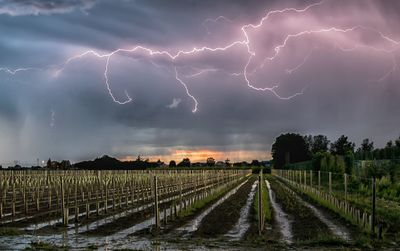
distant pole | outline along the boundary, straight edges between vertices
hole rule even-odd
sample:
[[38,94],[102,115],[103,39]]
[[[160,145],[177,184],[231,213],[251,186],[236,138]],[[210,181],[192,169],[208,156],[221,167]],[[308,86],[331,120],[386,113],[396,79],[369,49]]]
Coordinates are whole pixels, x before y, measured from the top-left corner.
[[322,172],[318,171],[318,189],[321,190],[321,173]]
[[347,201],[347,175],[345,172],[344,177],[344,182],[345,196],[345,201]]
[[373,188],[372,195],[372,214],[371,231],[371,236],[374,240],[375,236],[375,228],[376,208],[376,180],[375,175],[372,180],[372,190]]

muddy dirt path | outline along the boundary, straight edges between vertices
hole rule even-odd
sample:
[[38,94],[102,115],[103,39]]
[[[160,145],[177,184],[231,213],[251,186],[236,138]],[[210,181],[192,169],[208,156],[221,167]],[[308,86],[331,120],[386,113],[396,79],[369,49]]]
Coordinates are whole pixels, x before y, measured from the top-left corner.
[[239,189],[248,182],[249,179],[247,179],[241,183],[227,193],[221,198],[213,204],[204,210],[199,214],[192,220],[191,220],[183,226],[175,230],[179,231],[177,232],[182,232],[187,233],[184,235],[190,234],[198,230],[199,227],[202,222],[206,216],[210,213],[217,207],[233,195],[236,194]]
[[248,195],[250,192],[255,179],[253,176],[251,179],[246,182],[243,186],[238,189],[236,193],[235,193],[222,203],[216,207],[203,219],[198,229],[194,232],[194,236],[209,237],[216,237],[220,235],[225,234],[232,229],[240,217],[242,207],[244,207],[247,201]]
[[265,180],[268,190],[271,206],[272,206],[274,219],[276,227],[279,228],[280,233],[283,240],[285,242],[289,244],[293,243],[292,223],[289,219],[287,214],[283,211],[281,205],[277,203],[275,195],[275,193],[271,188],[271,186],[268,180]]
[[274,178],[269,179],[271,189],[275,193],[275,197],[277,204],[281,206],[282,210],[287,216],[288,220],[292,223],[291,227],[293,234],[293,241],[307,241],[315,239],[320,239],[325,238],[331,235],[331,231],[315,214],[309,207],[305,206],[293,192],[293,191],[287,189],[284,185]]
[[334,235],[343,240],[347,241],[351,241],[351,235],[349,229],[347,229],[341,221],[338,221],[337,217],[329,213],[326,209],[324,210],[320,207],[316,205],[314,205],[308,200],[302,196],[298,194],[287,185],[283,182],[279,181],[280,184],[288,190],[288,192],[293,193],[296,197],[302,204],[310,209],[318,219],[326,225]]
[[241,208],[240,215],[239,219],[229,232],[224,235],[234,240],[240,240],[248,230],[250,227],[250,210],[253,204],[257,186],[258,184],[258,180],[256,180],[253,184],[249,193],[247,197],[246,204]]

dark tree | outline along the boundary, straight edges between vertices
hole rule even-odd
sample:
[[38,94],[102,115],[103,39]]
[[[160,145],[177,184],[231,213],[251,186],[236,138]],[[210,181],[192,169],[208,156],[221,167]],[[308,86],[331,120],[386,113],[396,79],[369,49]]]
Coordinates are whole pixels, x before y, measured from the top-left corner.
[[399,138],[395,140],[395,146],[399,148],[400,148],[400,135]]
[[311,152],[314,154],[320,152],[326,152],[328,151],[328,147],[330,142],[326,136],[322,135],[317,135],[313,137],[313,139],[311,147]]
[[172,168],[176,167],[176,162],[173,160],[171,160],[169,164],[169,167],[173,167]]
[[374,149],[374,142],[370,141],[367,137],[366,139],[364,139],[361,145],[361,151],[366,152],[372,152]]
[[176,166],[181,167],[190,167],[191,165],[190,159],[189,158],[185,158]]
[[303,137],[308,147],[309,151],[311,151],[313,143],[313,136],[311,135],[307,135],[303,136]]
[[207,165],[207,166],[211,167],[215,165],[215,159],[213,157],[209,157],[209,159],[208,157],[206,161]]
[[261,162],[260,162],[257,160],[252,160],[251,164],[249,165],[254,166],[258,166],[256,167],[261,166]]
[[330,142],[326,136],[322,135],[318,135],[314,136],[310,135],[303,136],[305,141],[308,146],[309,151],[314,155],[315,154],[319,152],[326,152],[328,151],[328,147]]
[[310,155],[308,146],[304,138],[298,134],[289,133],[285,134],[282,134],[277,138],[272,146],[272,155],[274,163],[275,168],[282,168],[286,164],[299,162],[308,160],[310,159]]
[[331,153],[337,155],[344,155],[349,152],[352,152],[353,154],[355,145],[353,142],[349,142],[347,136],[342,135],[342,136],[339,137],[338,140],[331,144]]
[[51,159],[49,158],[47,162],[47,168],[51,168]]

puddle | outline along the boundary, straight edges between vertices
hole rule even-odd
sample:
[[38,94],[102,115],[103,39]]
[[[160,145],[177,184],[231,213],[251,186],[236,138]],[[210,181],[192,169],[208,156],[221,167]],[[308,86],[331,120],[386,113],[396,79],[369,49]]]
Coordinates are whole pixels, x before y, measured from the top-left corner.
[[286,213],[284,213],[280,205],[276,202],[275,198],[275,194],[272,190],[269,181],[265,180],[269,192],[269,196],[272,208],[273,208],[274,212],[274,216],[275,220],[278,224],[277,224],[280,230],[283,239],[286,243],[291,244],[293,243],[293,236],[291,226],[291,224]]
[[247,231],[249,229],[250,225],[248,217],[250,212],[250,207],[252,206],[258,183],[258,181],[255,181],[252,186],[251,190],[248,195],[248,197],[246,203],[242,208],[240,214],[240,216],[237,222],[231,230],[226,234],[224,235],[232,238],[232,240],[240,240]]
[[[80,235],[80,233],[97,227],[122,216],[128,212],[110,216],[84,226],[69,228],[66,232],[40,236],[30,235],[0,237],[0,250],[22,250],[30,246],[31,243],[40,241],[58,246],[66,246],[74,250],[82,250],[92,245],[98,247],[98,250],[108,250],[118,248],[123,248],[143,250],[156,250],[158,249],[165,250],[165,246],[174,245],[169,243],[155,244],[154,240],[132,235],[134,233],[151,227],[154,223],[154,217],[152,217],[128,228],[115,233],[109,236],[86,236]],[[128,211],[141,210],[153,206],[153,202]],[[237,191],[237,189],[246,182],[243,182],[228,194],[224,196],[225,199]],[[179,195],[160,201],[162,203],[170,201],[179,197]],[[169,207],[166,211],[167,217],[171,215],[171,210]],[[185,196],[194,193],[193,191],[188,191],[182,195]],[[160,221],[164,220],[164,213],[160,213]],[[55,222],[47,222],[42,224],[43,226],[48,225]],[[224,201],[220,198],[219,204]],[[35,226],[42,226],[40,223]],[[179,211],[179,205],[177,205],[178,209]]]

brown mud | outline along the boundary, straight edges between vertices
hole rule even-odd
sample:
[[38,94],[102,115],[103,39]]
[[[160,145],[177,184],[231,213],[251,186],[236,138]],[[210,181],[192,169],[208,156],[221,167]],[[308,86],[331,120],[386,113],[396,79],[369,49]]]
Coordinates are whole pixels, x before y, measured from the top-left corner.
[[194,236],[199,237],[215,237],[227,233],[235,224],[239,218],[241,209],[246,203],[249,194],[252,186],[256,179],[252,177],[241,187],[240,187],[236,193],[231,196],[226,200],[209,213],[203,220],[200,225],[197,231],[194,232]]

